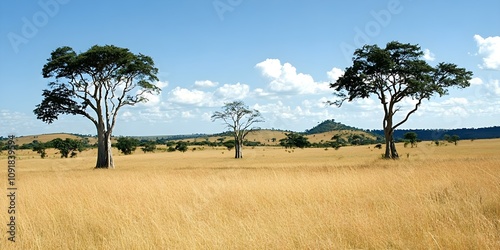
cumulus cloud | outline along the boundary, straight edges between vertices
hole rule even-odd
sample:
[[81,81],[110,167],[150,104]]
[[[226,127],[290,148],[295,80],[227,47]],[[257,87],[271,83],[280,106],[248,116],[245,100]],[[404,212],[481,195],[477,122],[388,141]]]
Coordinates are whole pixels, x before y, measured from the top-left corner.
[[474,38],[477,44],[478,48],[478,55],[482,56],[483,62],[480,66],[481,68],[485,69],[500,70],[500,36],[497,36],[484,38],[479,35],[475,35]]
[[249,86],[245,84],[238,83],[233,85],[227,84],[225,84],[217,89],[215,92],[216,96],[225,100],[240,100],[246,98],[249,92],[250,92],[250,88]]
[[197,106],[212,107],[221,106],[225,102],[243,99],[247,97],[250,91],[250,87],[248,85],[240,83],[235,84],[225,84],[222,86],[211,92],[203,91],[196,89],[191,90],[186,88],[177,87],[170,91],[168,100],[173,103],[183,105],[190,105]]
[[256,88],[252,93],[254,96],[262,98],[273,98],[275,97],[272,93],[268,92],[261,88]]
[[161,89],[166,88],[169,84],[169,82],[167,81],[157,81],[154,85],[159,88]]
[[328,79],[332,82],[336,82],[338,79],[339,78],[344,75],[345,72],[342,70],[338,68],[335,67],[331,69],[333,70],[327,72]]
[[205,80],[201,81],[195,81],[195,87],[206,88],[214,87],[218,86],[219,83],[218,82],[214,82],[209,80]]
[[431,62],[435,60],[435,56],[434,53],[433,53],[428,49],[424,49],[424,54],[423,56],[424,60],[428,61],[432,61]]
[[270,79],[269,88],[273,92],[289,94],[315,94],[329,91],[329,83],[316,83],[311,75],[302,73],[297,73],[297,69],[289,63],[281,64],[280,59],[266,59],[265,61],[258,63],[255,67],[261,71],[262,75]]
[[498,80],[492,80],[488,83],[487,82],[486,87],[489,93],[494,95],[496,96],[500,96],[500,81]]
[[252,108],[260,111],[263,115],[266,121],[266,122],[275,123],[279,121],[284,124],[287,124],[287,122],[296,121],[301,121],[304,119],[321,121],[326,119],[330,119],[332,116],[329,112],[324,105],[323,98],[318,100],[306,100],[302,102],[302,105],[285,105],[282,101],[278,101],[274,103],[260,104],[255,104]]
[[468,82],[472,85],[482,85],[483,83],[482,79],[477,77],[473,78]]
[[210,94],[203,91],[197,90],[190,90],[185,88],[177,87],[176,86],[169,94],[169,101],[175,103],[179,104],[196,105],[201,105],[211,101],[212,97]]

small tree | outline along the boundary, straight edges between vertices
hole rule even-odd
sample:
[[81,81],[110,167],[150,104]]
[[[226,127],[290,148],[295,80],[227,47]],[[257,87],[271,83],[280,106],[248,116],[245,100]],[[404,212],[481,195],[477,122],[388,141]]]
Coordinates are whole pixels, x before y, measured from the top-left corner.
[[312,145],[311,144],[306,137],[302,135],[297,133],[292,132],[290,133],[285,133],[286,137],[280,140],[280,145],[286,148],[290,148],[295,147],[302,148],[309,147]]
[[136,138],[121,137],[119,138],[118,138],[116,146],[123,154],[128,155],[132,154],[132,152],[134,152],[139,144],[139,140],[135,139]]
[[225,147],[226,147],[228,151],[231,151],[235,146],[235,141],[233,140],[229,140],[222,143]]
[[55,139],[51,141],[55,149],[58,149],[61,155],[61,158],[68,158],[69,155],[72,158],[77,156],[77,152],[75,151],[82,152],[83,150],[83,146],[81,142],[73,139],[67,138],[63,141],[60,137]]
[[253,130],[249,128],[255,123],[264,121],[259,111],[257,110],[251,110],[241,101],[235,101],[230,103],[226,103],[223,107],[223,112],[216,111],[212,116],[212,121],[219,120],[223,120],[227,127],[231,129],[233,133],[235,144],[235,158],[243,158],[242,149],[244,140],[248,133]]
[[406,140],[410,143],[412,148],[417,145],[417,134],[414,132],[408,132],[404,134],[403,137]]
[[[406,122],[412,114],[416,112],[423,100],[429,99],[436,94],[440,96],[447,95],[449,86],[463,88],[470,86],[469,80],[473,77],[471,72],[450,63],[440,63],[435,67],[430,66],[423,58],[424,53],[418,45],[405,44],[394,41],[387,44],[385,48],[381,48],[376,45],[366,45],[354,52],[353,65],[347,68],[344,75],[330,86],[335,89],[335,94],[339,99],[330,103],[340,107],[344,101],[352,101],[356,99],[376,96],[382,105],[384,110],[383,127],[386,144],[385,158],[399,159],[394,140],[394,133],[395,129]],[[406,99],[412,101],[414,106],[408,110],[406,114],[402,113],[402,120],[398,121],[394,120],[395,115],[402,112],[402,108],[397,105]]]
[[156,143],[152,141],[149,141],[145,143],[142,149],[144,153],[150,152],[154,152],[156,149]]
[[188,144],[186,142],[182,141],[178,141],[175,147],[175,149],[179,151],[184,153],[185,152],[188,150]]
[[451,136],[446,134],[446,136],[445,134],[443,138],[445,138],[443,139],[450,143],[454,143],[454,145],[458,145],[457,144],[460,138],[458,135],[453,135]]
[[34,141],[33,144],[33,148],[32,150],[40,155],[40,156],[43,160],[47,155],[46,151],[46,144],[43,143],[38,141]]

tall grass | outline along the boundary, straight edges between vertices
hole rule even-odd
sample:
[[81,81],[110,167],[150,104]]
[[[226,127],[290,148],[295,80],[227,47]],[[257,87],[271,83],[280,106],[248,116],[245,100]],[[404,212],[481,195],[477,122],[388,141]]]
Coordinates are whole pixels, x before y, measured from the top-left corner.
[[[276,249],[389,249],[500,249],[500,158],[497,154],[499,140],[486,140],[436,147],[422,142],[418,149],[400,148],[402,159],[398,161],[380,159],[381,150],[361,146],[334,150],[312,149],[287,151],[267,148],[245,149],[245,159],[236,160],[222,150],[209,150],[181,153],[136,154],[116,157],[117,170],[92,170],[95,152],[86,152],[75,159],[41,159],[26,157],[18,162],[18,242],[8,243],[5,235],[0,243],[3,249]],[[6,207],[5,195],[2,199],[2,207]],[[5,180],[0,187],[6,190]]]

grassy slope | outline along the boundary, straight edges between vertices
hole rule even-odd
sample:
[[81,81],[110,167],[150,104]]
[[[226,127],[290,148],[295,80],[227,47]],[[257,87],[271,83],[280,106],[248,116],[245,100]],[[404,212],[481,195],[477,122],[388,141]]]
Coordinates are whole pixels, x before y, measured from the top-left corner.
[[[427,142],[420,143],[418,148],[405,148],[398,144],[402,160],[396,161],[379,159],[381,151],[366,146],[346,147],[337,150],[309,149],[288,151],[278,148],[244,148],[245,158],[237,161],[225,150],[145,154],[139,152],[129,156],[116,156],[117,170],[91,170],[95,160],[95,150],[83,152],[77,159],[45,159],[31,158],[28,151],[19,151],[18,172],[18,242],[12,244],[1,237],[0,245],[20,249],[140,249],[170,248],[181,249],[258,249],[269,248],[292,249],[385,249],[389,248],[428,249],[500,249],[500,157],[498,153],[499,140],[460,141],[458,146],[449,145],[437,147]],[[0,187],[6,191],[6,181],[2,181]],[[0,175],[6,176],[6,168],[2,168]],[[6,195],[0,200],[6,207]]]

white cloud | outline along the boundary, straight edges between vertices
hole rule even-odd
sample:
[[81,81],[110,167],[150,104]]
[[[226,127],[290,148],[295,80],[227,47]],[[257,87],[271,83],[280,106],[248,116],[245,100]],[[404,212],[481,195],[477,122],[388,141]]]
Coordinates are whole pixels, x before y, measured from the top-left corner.
[[261,88],[256,88],[253,92],[252,94],[257,97],[266,98],[272,98],[275,97],[271,94],[273,93],[268,92]]
[[479,35],[475,35],[474,38],[477,44],[478,48],[478,54],[483,57],[483,63],[480,67],[485,69],[500,70],[500,36],[497,36],[484,38]]
[[195,86],[197,87],[206,88],[215,87],[219,84],[218,82],[214,82],[209,80],[206,80],[202,81],[195,81]]
[[210,93],[207,93],[203,91],[197,90],[190,90],[185,88],[177,87],[170,91],[169,94],[169,101],[179,104],[196,105],[200,106],[206,104],[210,104],[212,97]]
[[332,82],[332,83],[337,81],[338,79],[339,78],[344,75],[345,72],[342,70],[338,68],[335,67],[331,69],[333,70],[327,72],[328,79]]
[[157,81],[154,85],[159,88],[162,89],[168,86],[169,84],[169,82],[167,81]]
[[500,96],[500,81],[498,80],[493,80],[489,81],[489,83],[485,84],[489,94],[492,94],[496,96]]
[[301,105],[291,106],[293,105],[286,105],[280,101],[275,102],[277,103],[260,104],[256,104],[252,106],[252,108],[260,111],[263,115],[266,121],[274,125],[278,122],[277,126],[282,126],[287,124],[290,122],[300,122],[305,119],[311,121],[321,121],[327,119],[331,119],[332,115],[330,114],[328,109],[324,106],[323,99],[317,100],[304,100]]
[[278,78],[281,76],[282,72],[282,67],[281,63],[279,59],[266,59],[265,61],[261,62],[256,65],[257,68],[261,69],[263,75],[270,78]]
[[248,85],[240,83],[235,84],[225,84],[212,92],[208,92],[195,89],[191,90],[185,88],[177,87],[170,91],[168,100],[173,103],[184,105],[188,105],[208,107],[215,107],[223,105],[225,102],[237,100],[241,100],[247,97],[250,91],[250,87]]
[[477,78],[473,78],[468,82],[472,85],[482,85],[483,83],[483,82],[481,78],[475,77]]
[[423,56],[424,60],[428,61],[432,61],[431,62],[435,60],[435,56],[434,53],[433,53],[428,49],[424,49],[424,54]]
[[276,59],[266,59],[265,61],[258,63],[255,67],[261,71],[262,75],[270,79],[269,89],[274,92],[290,94],[315,94],[323,92],[329,92],[329,83],[319,83],[315,82],[312,76],[308,74],[298,73],[295,67],[289,63],[281,64],[280,60]]
[[241,100],[247,97],[248,93],[250,92],[250,88],[249,86],[245,84],[238,83],[233,85],[227,84],[225,84],[217,89],[215,92],[216,96],[223,99],[224,100],[230,101],[237,100]]
[[211,118],[212,114],[207,112],[206,112],[202,114],[201,117],[202,121],[211,121]]
[[469,103],[469,101],[465,98],[460,98],[452,97],[442,102],[443,105],[450,105],[454,106],[458,105],[462,105],[462,106],[470,104]]

